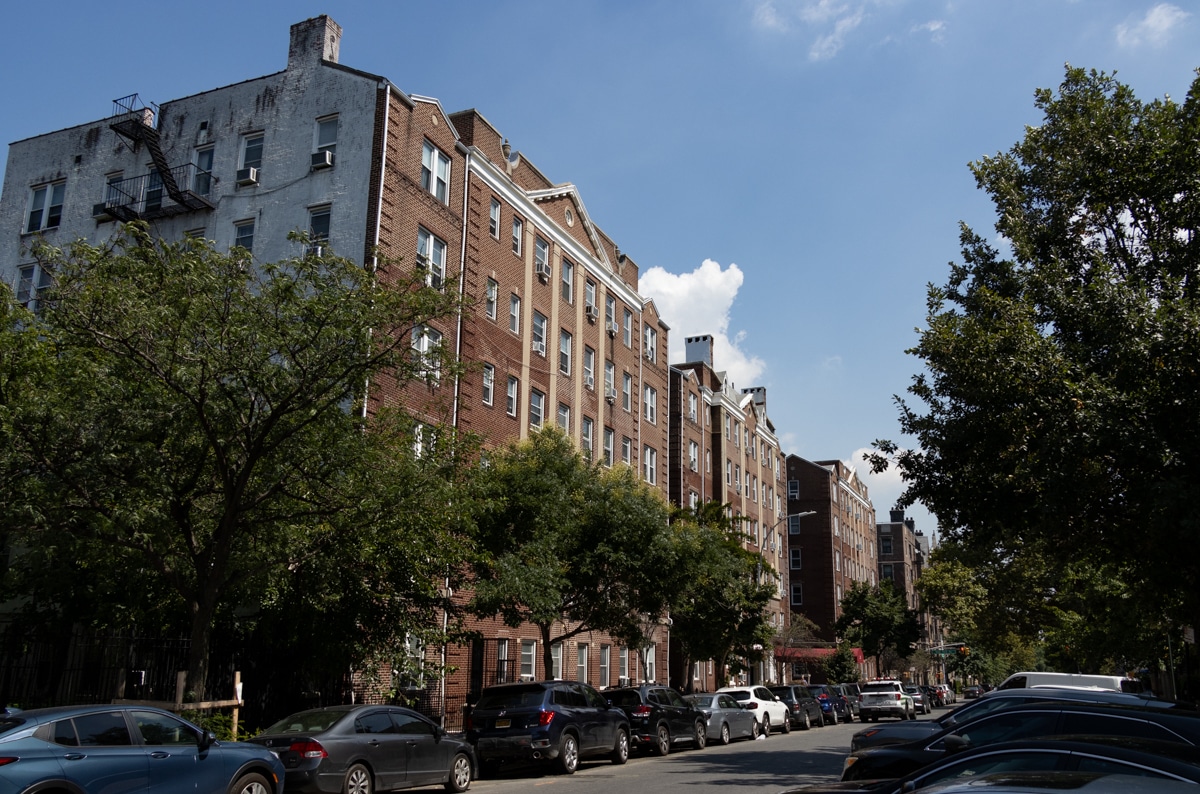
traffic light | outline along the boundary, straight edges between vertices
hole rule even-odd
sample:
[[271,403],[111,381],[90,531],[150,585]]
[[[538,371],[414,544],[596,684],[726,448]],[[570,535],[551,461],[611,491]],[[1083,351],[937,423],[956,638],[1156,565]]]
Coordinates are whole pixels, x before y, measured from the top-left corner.
[[970,652],[969,647],[965,646],[959,646],[958,650],[958,654],[963,657],[968,656]]

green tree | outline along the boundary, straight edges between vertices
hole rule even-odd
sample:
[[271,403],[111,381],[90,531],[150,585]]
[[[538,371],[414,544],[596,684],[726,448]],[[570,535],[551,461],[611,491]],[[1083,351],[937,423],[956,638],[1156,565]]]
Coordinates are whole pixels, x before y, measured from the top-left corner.
[[850,642],[840,642],[837,647],[835,653],[824,662],[825,674],[831,682],[838,683],[856,682],[859,677],[859,670]]
[[934,549],[932,564],[924,568],[915,585],[922,604],[929,612],[939,617],[955,632],[962,634],[972,634],[976,626],[976,618],[986,602],[987,591],[977,579],[976,572],[953,559],[939,560],[939,551]]
[[144,225],[132,224],[110,244],[95,247],[80,241],[64,249],[38,245],[34,254],[55,280],[37,318],[7,304],[2,349],[30,363],[2,385],[0,517],[16,553],[5,584],[42,620],[62,619],[125,628],[139,622],[189,633],[188,688],[203,697],[213,628],[235,611],[269,610],[304,577],[312,584],[314,571],[340,575],[342,588],[323,578],[317,591],[336,594],[350,633],[370,627],[376,643],[413,626],[436,599],[438,582],[463,558],[462,523],[446,505],[463,458],[412,460],[413,422],[391,412],[366,416],[364,385],[383,375],[400,386],[428,378],[436,362],[413,360],[409,333],[432,319],[454,317],[456,301],[384,261],[390,285],[346,259],[308,256],[253,266],[242,248],[224,255],[198,239],[169,242],[153,239]]
[[719,677],[725,676],[726,667],[736,667],[740,660],[757,661],[773,651],[773,631],[767,619],[766,609],[776,592],[775,575],[760,557],[745,548],[741,520],[733,515],[730,506],[717,502],[705,502],[692,509],[677,509],[672,518],[672,539],[675,556],[672,570],[670,607],[673,639],[687,660],[682,669],[688,669],[693,661],[712,659],[716,663]]
[[885,651],[890,651],[900,658],[907,657],[921,634],[916,613],[907,607],[903,592],[897,591],[890,579],[884,579],[879,586],[872,587],[863,582],[855,583],[845,594],[841,602],[842,614],[835,623],[835,630],[838,636],[860,646],[865,654],[876,658],[878,670],[883,671],[882,658]]
[[492,451],[487,467],[480,473],[481,491],[477,521],[480,553],[475,565],[474,593],[469,608],[481,618],[499,617],[512,628],[528,622],[538,627],[542,638],[545,670],[551,670],[551,645],[592,630],[608,631],[631,647],[643,647],[659,615],[665,615],[667,591],[662,576],[668,569],[671,551],[667,535],[668,504],[626,465],[606,469],[586,461],[570,439],[555,427],[533,433],[528,440]]
[[[942,536],[974,570],[1011,568],[1014,559],[1038,574],[1026,580],[1026,603],[1017,616],[1039,621],[1045,587],[1077,586],[1084,601],[1107,598],[1094,585],[1115,576],[1144,625],[1164,628],[1200,619],[1200,559],[1181,554],[1200,529],[1194,507],[1200,490],[1200,235],[1200,193],[1195,186],[1200,167],[1200,77],[1181,104],[1168,98],[1145,103],[1110,75],[1068,67],[1058,92],[1037,90],[1035,103],[1045,116],[1011,150],[973,163],[973,175],[997,207],[996,231],[1006,243],[1007,255],[963,226],[961,263],[952,265],[947,284],[929,289],[927,326],[911,351],[925,366],[907,390],[923,407],[898,399],[902,431],[918,441],[911,451],[881,440],[872,459],[876,470],[894,461],[907,483],[903,503],[923,502],[937,517]],[[1092,573],[1071,576],[1069,566]]]

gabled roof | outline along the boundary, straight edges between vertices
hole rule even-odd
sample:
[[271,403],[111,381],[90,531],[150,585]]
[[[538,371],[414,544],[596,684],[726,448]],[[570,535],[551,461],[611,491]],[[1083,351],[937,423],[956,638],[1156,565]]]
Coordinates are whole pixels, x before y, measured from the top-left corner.
[[450,115],[444,108],[438,99],[419,95],[414,94],[406,96],[412,103],[426,103],[435,105],[443,121],[453,135],[456,142],[461,145],[461,138],[456,127],[450,119]]
[[527,196],[536,203],[541,203],[560,198],[566,198],[574,204],[576,214],[581,222],[591,244],[593,256],[606,267],[611,270],[612,264],[604,248],[601,244],[597,228],[592,221],[576,186],[570,183],[564,183],[546,189],[529,191]]

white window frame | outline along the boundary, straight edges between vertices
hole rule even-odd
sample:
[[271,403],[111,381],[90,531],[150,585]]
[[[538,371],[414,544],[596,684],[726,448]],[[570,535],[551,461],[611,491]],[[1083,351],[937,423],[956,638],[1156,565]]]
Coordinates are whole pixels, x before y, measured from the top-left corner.
[[551,645],[551,671],[550,678],[554,680],[562,680],[563,650],[563,642],[556,642]]
[[595,352],[591,347],[585,345],[583,356],[583,373],[584,387],[590,390],[594,388],[594,374]]
[[487,317],[494,321],[497,317],[498,291],[499,287],[498,282],[494,279],[488,277],[485,292],[485,312]]
[[323,249],[328,246],[332,227],[332,213],[329,205],[309,209],[309,246],[308,253],[319,256],[324,253]]
[[584,683],[588,683],[588,665],[589,643],[578,643],[577,648],[576,680]]
[[536,671],[536,650],[537,644],[536,640],[531,640],[523,639],[521,642],[521,657],[520,678],[530,680],[535,679]]
[[631,412],[632,408],[632,375],[627,372],[623,372],[622,401],[622,407],[626,412]]
[[622,462],[628,465],[632,465],[633,453],[633,440],[626,436],[622,436]]
[[499,200],[493,197],[491,201],[489,213],[489,233],[494,239],[499,240],[500,235],[501,209],[501,204]]
[[539,429],[542,427],[545,420],[545,395],[537,389],[531,389],[530,394],[530,412],[529,423],[532,428]]
[[483,404],[489,406],[493,405],[494,393],[495,367],[489,363],[484,363],[482,373],[482,390],[481,392]]
[[240,142],[239,153],[239,169],[256,168],[261,170],[263,161],[263,152],[265,148],[265,132],[255,132],[243,135]]
[[562,258],[560,267],[561,279],[561,294],[563,301],[569,304],[573,304],[573,290],[574,264],[565,258]]
[[318,118],[317,117],[314,129],[314,152],[328,151],[332,153],[336,153],[339,128],[339,118],[338,113]]
[[623,309],[623,339],[624,345],[628,348],[632,348],[633,344],[632,330],[633,326],[633,313],[628,309]]
[[693,441],[689,441],[689,467],[691,471],[698,471],[699,461],[699,446],[697,442]]
[[629,649],[626,647],[620,647],[618,655],[618,676],[622,683],[626,684],[630,683],[629,678]]
[[535,273],[541,273],[544,269],[548,274],[550,271],[550,247],[548,242],[539,236],[535,236],[535,243],[534,259],[535,269]]
[[564,432],[570,435],[571,431],[571,409],[568,403],[559,402],[556,417],[557,426],[561,428]]
[[581,421],[581,447],[588,462],[592,461],[594,450],[594,420],[589,417],[583,417]]
[[413,328],[411,345],[414,355],[414,362],[416,366],[416,375],[434,386],[440,382],[440,369],[437,359],[443,337],[442,333],[431,327],[423,324]]
[[657,359],[657,331],[648,324],[645,324],[644,329],[643,346],[645,355],[648,361],[654,363]]
[[240,221],[234,223],[234,245],[239,246],[248,251],[253,251],[253,244],[256,228],[256,219],[252,218]]
[[611,681],[611,645],[605,644],[600,645],[599,672],[599,679],[598,684],[602,687],[606,687],[610,685]]
[[570,376],[572,369],[572,353],[573,339],[571,334],[564,329],[560,329],[559,362],[559,371],[564,374]]
[[586,306],[596,308],[596,284],[588,278],[585,282],[585,293],[584,298]]
[[18,270],[16,296],[17,302],[36,314],[39,309],[39,296],[42,291],[50,287],[53,282],[51,272],[38,263],[21,266]]
[[611,428],[606,427],[604,430],[603,443],[603,447],[604,465],[610,467],[614,464],[615,431]]
[[697,396],[693,393],[689,393],[689,419],[694,422],[697,420],[697,411],[698,401]]
[[193,163],[195,167],[192,179],[191,191],[200,196],[207,196],[211,193],[213,160],[215,155],[215,145],[207,145],[195,148]]
[[547,354],[546,347],[547,341],[546,337],[547,331],[547,318],[539,312],[535,311],[533,314],[532,327],[532,349],[544,358]]
[[512,223],[512,251],[514,255],[520,256],[522,252],[523,222],[520,218],[514,217]]
[[657,484],[657,451],[653,448],[649,446],[643,446],[643,475],[646,482],[652,485]]
[[425,283],[432,288],[440,290],[444,288],[445,278],[447,243],[421,226],[419,226],[417,244],[417,265],[425,270]]
[[59,180],[54,182],[46,183],[32,187],[29,194],[24,233],[34,233],[48,229],[57,228],[61,225],[65,195],[66,180]]
[[652,424],[656,424],[657,412],[657,390],[651,386],[647,385],[644,387],[643,410],[645,419]]
[[519,398],[519,379],[514,376],[509,376],[507,381],[506,392],[506,412],[509,416],[516,417]]
[[450,179],[451,161],[449,157],[436,146],[426,139],[423,143],[421,180],[422,188],[432,195],[443,204],[448,205],[450,198]]
[[520,335],[521,298],[515,293],[510,293],[510,314],[509,331]]

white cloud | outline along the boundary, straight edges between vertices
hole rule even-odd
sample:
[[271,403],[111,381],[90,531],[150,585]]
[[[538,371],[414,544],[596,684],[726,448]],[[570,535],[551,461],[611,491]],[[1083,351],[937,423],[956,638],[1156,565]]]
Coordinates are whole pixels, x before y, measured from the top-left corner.
[[1167,42],[1175,26],[1181,23],[1191,15],[1178,7],[1167,3],[1159,3],[1149,10],[1143,18],[1123,23],[1116,27],[1116,36],[1119,46],[1127,48],[1137,48],[1143,46],[1159,47]]
[[706,334],[714,336],[714,367],[719,371],[725,370],[738,388],[760,385],[759,380],[766,369],[765,361],[744,351],[745,331],[730,333],[730,313],[736,295],[745,277],[737,264],[731,264],[724,270],[718,262],[708,259],[690,273],[672,274],[659,267],[652,267],[639,277],[639,292],[653,299],[660,315],[669,327],[670,362],[685,361],[685,337]]
[[843,369],[843,358],[839,355],[832,355],[825,358],[822,362],[822,368],[827,371],[837,371]]
[[945,40],[946,26],[945,22],[938,20],[932,20],[922,24],[914,25],[911,30],[914,34],[924,33],[928,33],[931,40],[936,43],[940,43]]
[[847,35],[860,25],[866,17],[866,7],[884,0],[759,0],[753,5],[752,23],[757,27],[777,33],[791,33],[795,28],[814,33],[816,37],[809,49],[808,56],[812,61],[826,60],[833,57],[844,47]]
[[838,53],[845,44],[846,35],[855,29],[863,20],[865,16],[861,9],[857,9],[851,13],[839,17],[834,24],[834,31],[819,37],[809,49],[809,59],[813,61],[828,60]]

